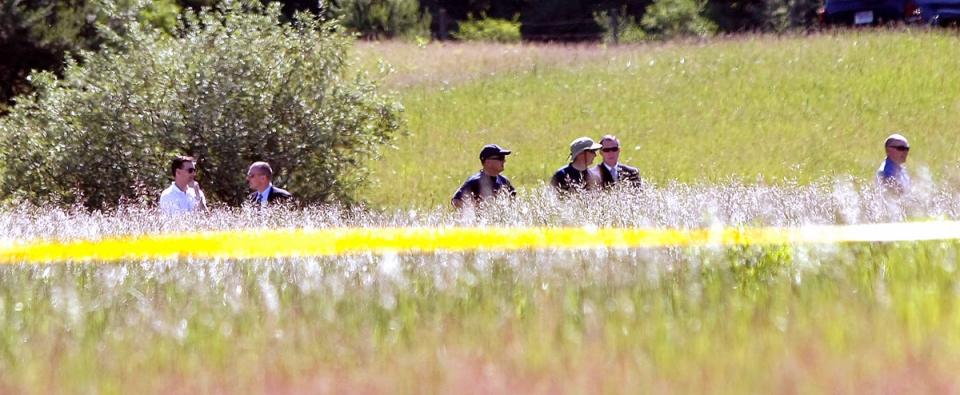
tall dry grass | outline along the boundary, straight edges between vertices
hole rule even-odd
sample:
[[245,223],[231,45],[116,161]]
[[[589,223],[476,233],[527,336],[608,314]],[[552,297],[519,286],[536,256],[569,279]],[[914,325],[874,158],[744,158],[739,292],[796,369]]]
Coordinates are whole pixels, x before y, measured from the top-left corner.
[[[957,241],[934,242],[641,249],[609,249],[366,255],[242,260],[176,258],[121,262],[75,262],[0,266],[0,390],[13,393],[89,392],[104,393],[408,393],[441,392],[493,393],[756,392],[884,392],[940,393],[956,390],[958,383],[952,369],[960,360]],[[16,239],[69,239],[188,231],[270,227],[530,225],[635,226],[773,225],[858,222],[904,216],[957,219],[960,213],[956,190],[932,190],[892,206],[873,193],[844,182],[783,186],[729,184],[718,186],[675,185],[645,190],[559,199],[544,192],[480,207],[477,213],[413,210],[382,213],[333,207],[316,207],[299,210],[216,210],[193,217],[164,217],[150,207],[130,207],[99,213],[27,206],[3,209],[0,225]]]

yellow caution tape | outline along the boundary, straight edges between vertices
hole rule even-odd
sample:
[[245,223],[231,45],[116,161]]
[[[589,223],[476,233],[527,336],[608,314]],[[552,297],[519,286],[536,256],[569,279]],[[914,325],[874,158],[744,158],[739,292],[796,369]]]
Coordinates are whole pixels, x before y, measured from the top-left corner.
[[345,228],[278,230],[244,230],[182,234],[167,234],[60,242],[19,240],[0,242],[0,263],[8,264],[71,261],[116,261],[179,257],[202,258],[256,258],[397,253],[424,253],[446,251],[567,249],[668,247],[673,246],[712,246],[817,243],[909,241],[960,239],[960,222],[918,222],[912,223],[814,226],[787,228],[722,228],[693,230],[628,228],[473,227]]

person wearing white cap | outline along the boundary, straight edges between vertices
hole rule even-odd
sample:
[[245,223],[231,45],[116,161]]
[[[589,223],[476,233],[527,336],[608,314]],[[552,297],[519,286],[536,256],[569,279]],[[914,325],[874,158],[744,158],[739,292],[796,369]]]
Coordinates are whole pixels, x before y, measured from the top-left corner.
[[877,171],[877,184],[882,190],[899,194],[906,192],[910,189],[911,183],[910,177],[903,165],[906,161],[910,148],[909,144],[906,138],[900,134],[895,133],[887,137],[884,143],[887,157]]
[[562,192],[570,192],[576,190],[581,190],[591,188],[599,183],[598,176],[588,170],[596,157],[596,153],[603,145],[595,143],[590,137],[580,137],[571,142],[570,147],[570,163],[566,166],[558,170],[551,178],[551,185],[558,190]]

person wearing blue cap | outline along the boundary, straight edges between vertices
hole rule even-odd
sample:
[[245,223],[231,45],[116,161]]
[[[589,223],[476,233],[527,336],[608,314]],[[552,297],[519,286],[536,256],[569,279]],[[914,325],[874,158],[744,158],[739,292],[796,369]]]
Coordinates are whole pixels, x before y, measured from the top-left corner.
[[904,136],[895,133],[888,136],[884,143],[886,153],[887,157],[881,166],[877,169],[877,185],[885,192],[889,192],[899,195],[909,191],[911,184],[910,178],[904,166],[903,165],[906,161],[910,148],[908,141]]
[[511,152],[495,144],[488,144],[483,147],[479,156],[482,167],[480,171],[467,179],[454,195],[451,201],[452,205],[457,208],[462,208],[467,201],[478,204],[485,199],[502,195],[516,197],[516,191],[507,178],[501,174],[504,170],[506,158]]
[[592,188],[596,187],[599,183],[599,176],[589,169],[597,155],[596,153],[603,145],[595,143],[590,137],[580,137],[571,142],[570,147],[570,163],[566,166],[556,171],[551,180],[551,185],[559,191],[565,193]]

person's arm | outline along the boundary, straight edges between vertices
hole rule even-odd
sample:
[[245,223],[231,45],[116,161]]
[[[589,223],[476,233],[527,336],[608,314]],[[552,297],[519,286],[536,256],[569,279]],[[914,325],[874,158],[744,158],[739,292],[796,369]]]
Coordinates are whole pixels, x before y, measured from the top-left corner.
[[455,193],[451,200],[451,203],[454,208],[459,209],[463,208],[464,203],[463,199],[465,194],[467,194],[469,190],[469,180],[465,182],[461,186]]
[[602,165],[589,168],[585,171],[585,178],[583,185],[584,189],[596,189],[602,186],[603,181],[602,180],[599,168]]
[[892,186],[894,182],[894,170],[892,166],[889,166],[889,162],[885,162],[883,166],[878,169],[876,177],[877,185],[884,188],[888,188]]
[[296,206],[297,202],[294,197],[293,194],[286,190],[283,190],[283,194],[279,195],[283,198],[279,201],[283,204],[292,206]]
[[192,188],[195,192],[194,194],[197,206],[205,211],[207,208],[205,196],[200,188],[198,183],[194,179],[188,186],[188,188]]
[[642,180],[639,174],[639,170],[636,168],[629,168],[629,172],[627,174],[627,179],[630,186],[637,188],[642,188]]
[[550,183],[555,189],[560,190],[564,189],[563,185],[566,183],[564,183],[565,173],[561,170],[555,173],[551,178]]

